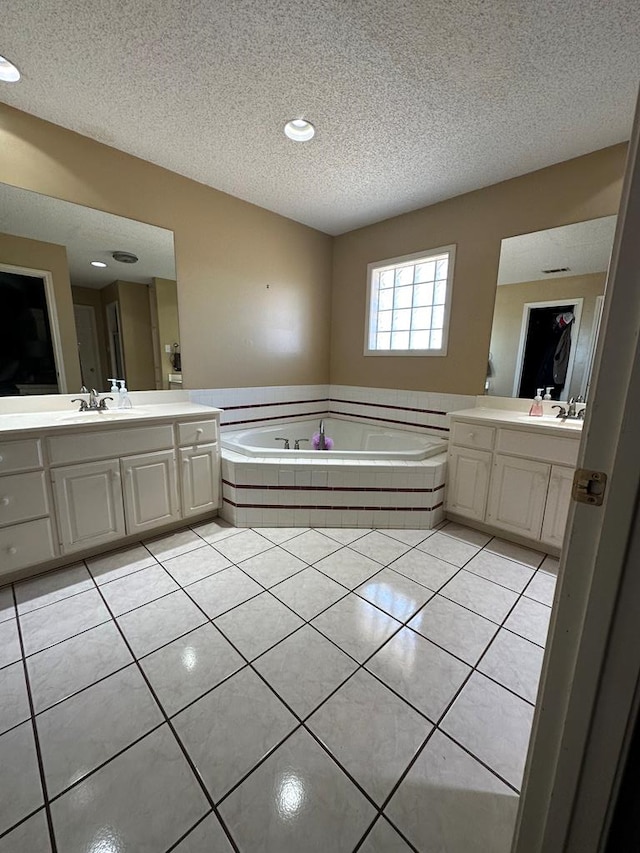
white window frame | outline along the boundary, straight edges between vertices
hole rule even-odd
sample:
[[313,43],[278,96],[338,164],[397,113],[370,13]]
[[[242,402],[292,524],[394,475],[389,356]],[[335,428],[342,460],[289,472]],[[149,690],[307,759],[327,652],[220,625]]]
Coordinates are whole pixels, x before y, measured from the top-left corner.
[[[452,297],[456,245],[452,244],[397,257],[373,262],[367,265],[367,293],[365,325],[364,356],[393,357],[399,356],[406,357],[443,357],[447,356]],[[428,260],[433,257],[445,254],[449,255],[444,311],[442,345],[437,349],[391,349],[385,350],[373,349],[369,348],[373,281],[374,273],[390,267],[396,267],[406,263],[414,263],[418,260]]]

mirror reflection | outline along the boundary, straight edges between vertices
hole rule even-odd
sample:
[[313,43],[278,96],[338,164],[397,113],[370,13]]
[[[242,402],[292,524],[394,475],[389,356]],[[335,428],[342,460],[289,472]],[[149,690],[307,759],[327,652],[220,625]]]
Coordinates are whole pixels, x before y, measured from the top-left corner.
[[164,229],[9,186],[0,183],[0,396],[76,392],[82,385],[102,391],[110,389],[110,379],[124,379],[130,390],[181,388],[180,338],[173,233]]
[[599,331],[607,270],[613,243],[616,215],[504,239],[502,243],[485,393],[492,395],[532,399],[540,387],[556,400],[588,395],[595,347]]

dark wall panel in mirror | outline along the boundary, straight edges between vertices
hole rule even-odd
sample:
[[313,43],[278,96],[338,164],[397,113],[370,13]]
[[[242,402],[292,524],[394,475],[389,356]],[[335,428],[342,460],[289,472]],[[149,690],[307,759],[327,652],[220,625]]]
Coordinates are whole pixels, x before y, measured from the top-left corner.
[[[130,390],[148,390],[181,387],[179,325],[173,235],[167,230],[6,185],[0,184],[0,289],[0,310],[4,321],[14,310],[16,276],[39,282],[41,306],[31,308],[31,317],[40,335],[36,341],[22,323],[23,331],[3,335],[0,353],[0,394],[76,392],[81,385],[107,391],[110,378],[125,379]],[[34,348],[45,351],[48,340],[47,369],[42,360],[37,363]]]

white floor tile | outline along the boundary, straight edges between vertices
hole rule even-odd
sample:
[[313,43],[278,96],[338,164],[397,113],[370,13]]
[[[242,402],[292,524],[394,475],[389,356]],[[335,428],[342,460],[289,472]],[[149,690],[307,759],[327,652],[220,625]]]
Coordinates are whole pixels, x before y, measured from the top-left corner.
[[0,736],[0,789],[2,793],[0,800],[0,835],[43,804],[43,796],[38,768],[32,724],[28,721]]
[[283,548],[305,562],[311,564],[327,556],[342,546],[333,539],[315,530],[310,530],[282,544]]
[[263,588],[240,570],[234,566],[195,583],[188,588],[189,594],[206,613],[212,619],[255,596],[264,592]]
[[521,563],[536,570],[540,565],[545,557],[544,553],[504,540],[495,537],[486,547],[487,551]]
[[230,561],[209,545],[203,544],[202,548],[195,549],[162,562],[164,567],[179,585],[185,586],[223,570],[231,565]]
[[436,730],[387,807],[389,817],[407,837],[418,850],[455,853],[510,853],[518,805],[518,796],[500,780],[442,733]]
[[17,623],[16,619],[10,619],[0,623],[0,667],[3,667],[21,659],[21,653]]
[[30,715],[30,711],[25,680],[23,662],[19,661],[0,670],[0,735],[4,732],[25,721]]
[[383,803],[432,729],[431,724],[366,671],[360,670],[311,716],[307,724],[351,775],[379,805]]
[[262,594],[248,601],[215,620],[217,626],[230,641],[248,660],[252,660],[286,637],[305,623],[303,620],[272,595]]
[[214,544],[216,541],[220,541],[241,531],[241,529],[229,524],[220,518],[214,518],[211,521],[195,525],[191,528],[195,533],[210,544]]
[[459,567],[464,566],[473,557],[477,554],[480,549],[477,545],[470,544],[449,536],[449,537],[440,532],[437,532],[417,546],[419,550]]
[[293,610],[305,620],[309,620],[338,600],[348,594],[348,590],[312,567],[308,567],[301,572],[271,588],[271,593]]
[[375,574],[380,571],[381,567],[379,563],[349,548],[345,547],[315,563],[314,567],[349,589],[353,589]]
[[468,562],[465,567],[466,570],[499,584],[518,593],[522,592],[533,576],[534,570],[521,564],[484,550]]
[[505,627],[517,634],[541,646],[545,646],[551,613],[551,608],[522,596],[505,623]]
[[374,531],[357,540],[351,544],[351,548],[383,565],[387,565],[408,551],[410,546],[404,543],[391,538],[377,531]]
[[337,602],[314,619],[312,624],[348,654],[361,663],[368,658],[401,627],[401,623],[358,596],[352,594]]
[[85,853],[98,845],[111,845],[114,836],[122,850],[141,851],[166,850],[185,834],[210,808],[175,738],[166,725],[153,732],[92,775],[52,804],[52,817],[59,850],[69,853]]
[[185,529],[177,532],[165,535],[145,542],[145,546],[158,561],[166,560],[194,549],[202,547],[202,539],[190,529]]
[[274,547],[239,563],[240,568],[262,586],[269,588],[302,570],[306,567],[306,563],[283,549],[279,547]]
[[501,623],[505,618],[517,600],[519,596],[514,592],[463,569],[439,591],[441,595],[497,623]]
[[215,814],[210,814],[174,849],[173,853],[233,853],[233,849],[222,827]]
[[458,568],[450,563],[417,549],[413,549],[392,563],[393,570],[400,573],[433,591],[438,590],[457,573]]
[[451,700],[471,671],[470,667],[409,629],[405,627],[397,634],[366,664],[366,668],[428,717],[432,722],[437,722]]
[[411,853],[411,849],[403,840],[389,822],[381,816],[376,822],[372,830],[367,836],[363,845],[359,849],[359,853]]
[[260,535],[268,539],[275,544],[281,544],[286,541],[300,535],[308,530],[308,528],[301,527],[291,527],[261,528],[259,530]]
[[260,850],[264,853],[333,853],[350,853],[376,814],[374,808],[307,732],[301,730],[294,734],[250,776],[221,806],[221,814],[243,851]]
[[22,582],[15,584],[15,591],[19,614],[24,614],[73,595],[94,588],[93,580],[83,562],[69,567],[50,572]]
[[25,650],[25,654],[29,655],[112,619],[98,591],[94,589],[79,594],[26,614],[20,617],[21,628]]
[[409,622],[409,626],[425,637],[471,665],[475,665],[485,650],[498,629],[496,624],[438,594],[428,601],[424,608]]
[[154,556],[142,545],[135,545],[126,549],[112,552],[88,559],[86,563],[97,584],[100,585],[156,564]]
[[111,621],[98,626],[27,658],[27,663],[34,708],[37,713],[131,663],[133,659],[115,624]]
[[533,599],[541,603],[551,607],[553,603],[556,585],[556,577],[552,574],[542,571],[538,571],[528,585],[524,593],[527,598]]
[[233,563],[238,563],[265,551],[273,547],[273,543],[269,540],[253,530],[249,529],[245,530],[216,542],[214,546],[220,553]]
[[434,595],[433,591],[388,568],[381,571],[355,590],[357,594],[403,623],[412,616]]
[[118,616],[161,597],[178,589],[178,585],[161,565],[155,565],[101,586],[101,591],[107,604],[114,615]]
[[488,544],[492,537],[482,532],[455,522],[448,521],[440,528],[440,532],[459,541],[482,548]]
[[116,619],[135,655],[138,659],[206,622],[207,617],[185,592],[179,590],[120,616]]
[[511,690],[531,703],[535,702],[539,683],[544,653],[542,648],[502,628],[479,664],[478,670]]
[[0,623],[1,623],[16,616],[12,588],[9,586],[0,589]]
[[279,742],[299,725],[298,721],[254,672],[247,667],[176,716],[174,723],[179,736],[191,757],[213,799],[217,802],[236,784]]
[[442,729],[514,787],[520,789],[530,735],[534,709],[531,705],[481,674],[474,672],[440,725]]
[[0,853],[47,853],[51,853],[51,849],[48,825],[44,808],[0,840]]
[[354,541],[361,538],[371,531],[369,528],[321,528],[320,531],[323,535],[326,535],[344,545],[348,545]]

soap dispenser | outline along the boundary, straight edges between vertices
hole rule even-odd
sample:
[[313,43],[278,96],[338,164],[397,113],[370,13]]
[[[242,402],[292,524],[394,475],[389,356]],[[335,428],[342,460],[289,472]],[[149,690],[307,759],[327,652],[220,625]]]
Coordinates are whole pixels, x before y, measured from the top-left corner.
[[110,382],[111,383],[110,392],[117,395],[119,392],[118,386],[116,378],[108,378],[108,382]]
[[554,386],[547,386],[545,390],[544,398],[542,398],[546,401],[548,401],[552,399],[551,392],[552,391]]
[[125,380],[118,380],[120,385],[119,394],[119,408],[124,409],[128,409],[132,408],[132,403],[129,396],[128,391],[125,384]]
[[529,411],[529,416],[543,417],[543,411],[542,398],[543,388],[539,388]]

